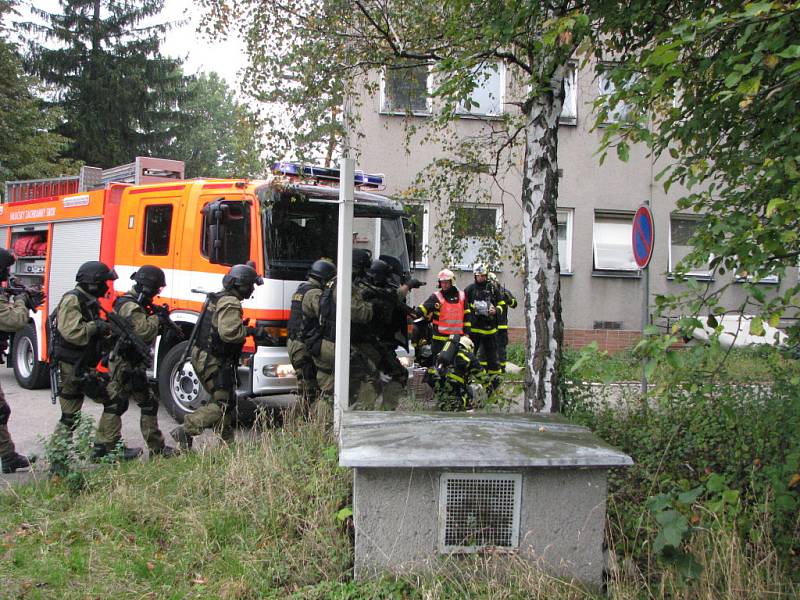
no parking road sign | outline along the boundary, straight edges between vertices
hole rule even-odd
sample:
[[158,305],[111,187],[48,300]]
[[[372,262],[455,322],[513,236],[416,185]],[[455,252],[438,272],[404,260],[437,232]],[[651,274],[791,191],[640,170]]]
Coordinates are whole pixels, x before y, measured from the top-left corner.
[[634,258],[636,263],[640,269],[646,268],[651,260],[654,246],[654,223],[652,214],[648,206],[644,205],[637,210],[633,220],[632,235],[632,246]]

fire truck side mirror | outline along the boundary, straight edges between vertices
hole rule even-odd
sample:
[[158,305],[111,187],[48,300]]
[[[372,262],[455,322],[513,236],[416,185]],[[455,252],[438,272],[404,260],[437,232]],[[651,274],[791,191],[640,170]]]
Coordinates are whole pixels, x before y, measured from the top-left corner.
[[203,235],[204,243],[203,245],[208,255],[209,261],[216,264],[221,264],[221,256],[223,249],[223,241],[225,237],[224,230],[228,219],[228,215],[230,208],[229,204],[225,203],[223,197],[208,204],[202,209],[204,216],[204,230]]

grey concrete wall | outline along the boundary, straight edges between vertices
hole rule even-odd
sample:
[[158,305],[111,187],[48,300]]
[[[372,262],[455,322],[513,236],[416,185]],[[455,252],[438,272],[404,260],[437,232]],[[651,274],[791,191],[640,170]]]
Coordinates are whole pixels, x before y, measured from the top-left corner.
[[[523,473],[521,503],[519,549],[515,554],[552,573],[576,579],[591,585],[600,585],[602,581],[604,528],[606,505],[606,469],[542,469],[536,470],[495,470],[483,472]],[[458,560],[458,555],[443,555],[438,552],[438,513],[440,469],[374,469],[356,468],[354,481],[355,573],[357,578],[370,577],[382,571],[406,572],[447,567],[448,561]],[[482,472],[461,469],[456,472]]]
[[[640,330],[642,282],[639,277],[604,276],[593,271],[592,236],[595,210],[621,210],[633,212],[646,200],[650,201],[656,222],[655,250],[650,269],[651,299],[657,294],[679,291],[679,286],[667,276],[670,216],[676,209],[676,201],[684,191],[675,185],[668,194],[654,177],[663,166],[652,164],[643,147],[632,148],[628,163],[622,163],[612,151],[602,167],[596,154],[603,131],[592,131],[593,121],[591,105],[599,91],[591,65],[578,74],[578,117],[575,125],[561,125],[559,132],[558,162],[563,172],[559,187],[559,207],[574,209],[572,240],[572,274],[562,276],[563,319],[567,329],[592,329],[595,321],[616,321],[626,330]],[[371,172],[384,172],[387,177],[387,193],[402,193],[434,158],[443,156],[442,146],[424,140],[422,132],[428,118],[380,114],[378,94],[370,95],[362,86],[358,104],[360,137],[352,136],[358,158],[358,167]],[[493,186],[493,202],[503,206],[504,233],[509,245],[521,243],[521,159],[517,157],[514,172],[501,180],[501,187]],[[412,293],[411,300],[419,303],[433,291],[435,275],[444,265],[436,258],[435,237],[429,234],[433,257],[427,270],[417,272],[416,276],[427,280],[429,285]],[[464,118],[451,125],[450,136],[465,137],[486,129],[487,120]],[[522,297],[521,265],[506,264],[499,278],[518,298]],[[735,284],[725,295],[725,303],[731,307],[740,305],[744,297],[741,286]],[[523,311],[519,309],[510,313],[510,327],[525,327]],[[462,287],[473,280],[470,272],[460,272],[456,283]],[[797,282],[797,269],[790,268],[784,284]],[[419,128],[407,146],[405,140],[408,125]],[[780,286],[764,285],[768,293],[775,293]],[[507,78],[509,94],[513,91],[513,76]],[[715,288],[730,280],[726,277],[712,284]],[[431,224],[439,220],[433,207]]]

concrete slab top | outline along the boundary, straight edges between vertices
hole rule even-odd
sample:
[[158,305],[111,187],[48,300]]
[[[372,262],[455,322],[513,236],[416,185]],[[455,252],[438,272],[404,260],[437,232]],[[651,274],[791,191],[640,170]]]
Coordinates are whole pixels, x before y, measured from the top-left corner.
[[419,413],[344,411],[341,424],[340,466],[349,467],[403,468],[444,467],[593,467],[597,468],[627,466],[634,464],[630,457],[602,441],[587,428],[570,424],[559,415],[540,414],[535,415],[476,413]]

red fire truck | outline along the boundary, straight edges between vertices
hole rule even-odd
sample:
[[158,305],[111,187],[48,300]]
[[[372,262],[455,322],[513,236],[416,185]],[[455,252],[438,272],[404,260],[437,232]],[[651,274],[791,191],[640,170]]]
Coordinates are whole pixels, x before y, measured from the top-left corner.
[[[8,360],[21,387],[34,388],[48,386],[45,322],[63,294],[74,286],[76,269],[87,260],[100,260],[114,267],[119,275],[113,293],[122,294],[133,285],[129,277],[140,265],[153,264],[165,270],[167,285],[156,302],[169,305],[171,319],[183,330],[187,341],[205,297],[203,291],[218,291],[230,265],[253,261],[266,282],[244,303],[245,315],[253,324],[267,326],[273,340],[246,347],[240,365],[239,407],[252,408],[252,401],[294,391],[295,377],[286,353],[286,330],[291,296],[315,259],[337,256],[338,200],[338,170],[290,163],[277,163],[272,174],[263,180],[184,179],[181,162],[139,157],[133,164],[108,171],[94,170],[75,178],[6,183],[6,202],[0,205],[0,244],[17,252],[12,275],[26,285],[40,284],[46,292],[46,304],[32,316],[29,325],[14,336]],[[409,263],[401,203],[373,192],[382,188],[382,176],[356,172],[356,202],[354,208],[354,246],[395,257],[407,271]],[[155,341],[153,377],[157,379],[161,402],[179,422],[202,402],[204,393],[190,364],[180,364],[187,343],[167,334]]]

